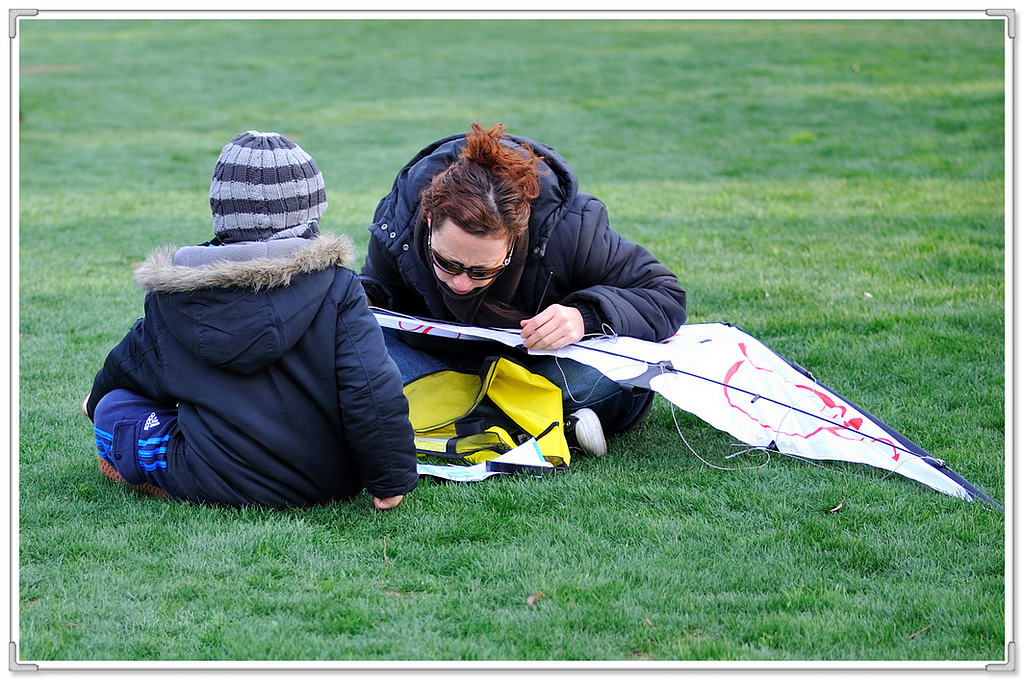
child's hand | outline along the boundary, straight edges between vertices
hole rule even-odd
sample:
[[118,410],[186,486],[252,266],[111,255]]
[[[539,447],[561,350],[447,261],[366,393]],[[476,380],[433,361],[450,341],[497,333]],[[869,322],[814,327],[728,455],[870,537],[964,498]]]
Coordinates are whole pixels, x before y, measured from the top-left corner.
[[82,411],[85,416],[88,417],[87,405],[91,395],[91,393],[87,394],[83,402],[82,403]]
[[380,498],[374,497],[373,501],[376,509],[381,510],[388,510],[398,506],[404,498],[404,494],[385,498]]

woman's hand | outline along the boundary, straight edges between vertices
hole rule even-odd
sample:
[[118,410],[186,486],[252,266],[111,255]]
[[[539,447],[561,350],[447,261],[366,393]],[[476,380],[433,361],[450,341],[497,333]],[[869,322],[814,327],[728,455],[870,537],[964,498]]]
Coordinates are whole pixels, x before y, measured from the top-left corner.
[[379,510],[388,510],[398,506],[402,501],[405,495],[399,495],[395,496],[383,498],[374,497],[373,500],[375,508]]
[[582,339],[584,332],[584,323],[582,315],[578,309],[557,304],[553,304],[532,318],[521,321],[522,330],[521,334],[526,348],[536,350],[550,350],[559,349]]

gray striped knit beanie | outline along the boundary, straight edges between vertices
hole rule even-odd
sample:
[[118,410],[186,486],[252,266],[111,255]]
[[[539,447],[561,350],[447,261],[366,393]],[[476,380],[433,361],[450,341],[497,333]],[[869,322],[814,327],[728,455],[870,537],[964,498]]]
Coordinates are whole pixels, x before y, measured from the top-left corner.
[[224,146],[216,165],[210,189],[210,202],[213,215],[213,231],[223,242],[256,241],[293,237],[312,238],[319,234],[318,222],[327,205],[324,180],[318,167],[310,155],[288,138],[273,132],[264,133],[251,130],[237,136]]

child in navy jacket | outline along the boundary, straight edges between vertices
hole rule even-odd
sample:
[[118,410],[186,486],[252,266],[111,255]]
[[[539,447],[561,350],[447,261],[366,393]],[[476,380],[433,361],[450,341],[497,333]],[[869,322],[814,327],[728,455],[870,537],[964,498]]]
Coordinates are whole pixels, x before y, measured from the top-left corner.
[[221,152],[210,188],[215,239],[203,245],[155,251],[135,272],[135,281],[146,291],[145,314],[107,357],[82,408],[94,422],[100,469],[109,478],[134,485],[153,494],[203,503],[287,507],[350,499],[366,487],[378,509],[394,508],[417,483],[415,450],[401,378],[387,352],[379,326],[368,309],[358,276],[348,268],[355,251],[349,239],[319,233],[318,222],[327,204],[322,175],[310,155],[281,134],[250,131],[235,137]]

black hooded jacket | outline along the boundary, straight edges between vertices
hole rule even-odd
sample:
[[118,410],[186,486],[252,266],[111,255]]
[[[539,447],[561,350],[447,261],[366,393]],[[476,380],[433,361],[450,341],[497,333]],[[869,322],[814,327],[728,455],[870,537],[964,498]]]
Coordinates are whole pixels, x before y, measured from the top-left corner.
[[136,271],[135,280],[146,290],[145,315],[110,353],[95,379],[87,410],[91,418],[101,397],[115,388],[125,388],[164,404],[179,404],[179,432],[169,441],[167,470],[175,495],[192,501],[234,505],[295,506],[352,498],[364,487],[380,498],[408,493],[417,483],[415,451],[401,379],[384,346],[381,330],[367,307],[364,292],[355,273],[343,267],[352,257],[351,241],[326,234],[312,240],[296,239],[155,251]]
[[[656,342],[671,336],[686,319],[685,295],[674,274],[645,249],[610,230],[606,208],[598,198],[579,192],[575,172],[552,147],[527,138],[506,135],[513,144],[528,143],[543,159],[539,195],[531,204],[527,262],[511,306],[529,312],[525,319],[556,303],[581,309],[587,334],[609,332]],[[360,275],[371,304],[401,313],[444,320],[454,320],[446,308],[430,265],[418,257],[413,234],[419,208],[419,194],[435,175],[456,160],[465,142],[465,135],[457,135],[437,141],[421,150],[399,173],[389,194],[381,200],[375,212],[367,257]]]

